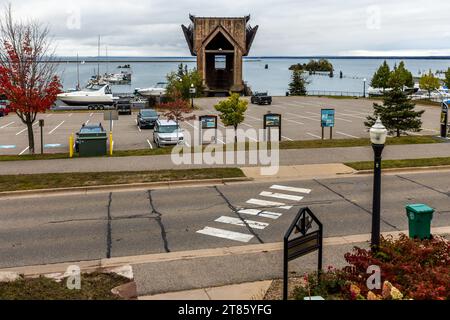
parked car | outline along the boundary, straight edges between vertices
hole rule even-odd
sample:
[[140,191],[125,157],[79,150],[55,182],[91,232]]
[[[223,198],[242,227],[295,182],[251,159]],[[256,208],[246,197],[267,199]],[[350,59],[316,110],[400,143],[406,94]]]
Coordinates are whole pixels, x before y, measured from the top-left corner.
[[7,99],[2,96],[0,96],[0,117],[6,116],[8,115],[10,111],[9,106],[9,102]]
[[158,114],[155,110],[151,109],[144,109],[140,110],[137,116],[137,124],[140,129],[147,128],[145,127],[154,128],[155,124],[159,118]]
[[132,113],[132,111],[130,99],[126,98],[121,98],[115,102],[115,107],[119,114],[126,114],[131,115]]
[[252,95],[251,99],[251,103],[260,105],[265,104],[271,105],[272,103],[272,97],[267,94],[269,93],[265,92],[264,93],[260,92],[256,92]]
[[100,122],[99,124],[93,124],[87,125],[83,124],[79,132],[76,133],[75,146],[75,152],[79,153],[80,137],[79,139],[80,133],[88,133],[86,134],[93,133],[101,133],[105,131],[105,130]]
[[183,131],[179,125],[175,121],[169,120],[157,120],[154,128],[153,137],[153,142],[159,147],[166,145],[175,145],[184,143],[184,136]]

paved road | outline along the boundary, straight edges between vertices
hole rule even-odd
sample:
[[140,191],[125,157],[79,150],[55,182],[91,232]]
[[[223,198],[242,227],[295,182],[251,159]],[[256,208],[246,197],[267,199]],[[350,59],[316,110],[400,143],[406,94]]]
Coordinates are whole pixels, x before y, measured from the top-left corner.
[[[362,137],[369,138],[364,123],[366,116],[373,113],[373,101],[360,99],[334,99],[310,97],[275,97],[273,105],[265,106],[249,105],[245,121],[240,127],[244,130],[258,130],[262,128],[263,116],[268,110],[283,114],[283,140],[307,140],[320,139],[321,134],[320,119],[320,108],[336,108],[336,126],[334,132],[334,139],[340,139]],[[37,118],[45,120],[44,135],[45,153],[68,152],[69,136],[78,131],[83,123],[97,123],[102,122],[104,127],[109,130],[109,123],[104,121],[102,112],[54,112],[56,113],[39,114]],[[112,127],[115,150],[142,149],[156,148],[152,143],[153,130],[140,130],[136,125],[136,114],[130,115],[121,115],[119,121],[114,121]],[[26,127],[14,113],[0,119],[0,154],[26,154],[28,145]],[[429,135],[438,134],[439,126],[440,108],[431,106],[416,106],[420,110],[427,110],[423,116],[423,130],[420,134]],[[201,109],[194,112],[197,116],[207,114],[217,114],[213,107],[218,102],[217,98],[196,99],[196,104]],[[182,123],[182,128],[194,138],[194,128],[198,128],[198,120]],[[218,130],[218,142],[225,141],[233,141],[233,131],[226,139],[225,134],[225,127],[220,122]],[[37,150],[40,145],[40,135],[37,121],[34,127]],[[203,132],[206,135],[212,136],[212,130]],[[261,140],[256,134],[252,139]],[[191,141],[187,143],[193,146],[195,141]],[[212,139],[205,136],[205,141]]]
[[[282,182],[276,183],[242,183],[223,186],[167,189],[132,192],[99,193],[79,195],[0,199],[0,267],[7,267],[73,261],[164,252],[226,247],[240,245],[279,242],[299,207],[310,206],[324,224],[326,237],[370,233],[372,177],[357,176],[347,178]],[[408,203],[427,203],[437,209],[432,226],[450,226],[450,172],[419,174],[390,175],[383,178],[383,231],[407,230],[404,205]]]
[[[12,161],[2,162],[0,168],[0,174],[22,174],[45,173],[74,172],[96,172],[150,170],[179,169],[202,168],[214,166],[222,167],[227,166],[255,166],[247,158],[244,163],[235,163],[226,164],[226,154],[224,153],[221,162],[212,165],[206,162],[200,165],[194,164],[194,159],[191,154],[190,161],[179,165],[173,162],[170,155],[158,156],[103,158],[86,158],[26,161]],[[373,161],[373,151],[371,147],[354,147],[350,148],[330,148],[316,149],[280,150],[279,161],[280,165],[292,165],[338,163],[357,161]],[[409,159],[439,157],[450,157],[450,143],[443,144],[431,144],[387,146],[383,154],[383,159]]]

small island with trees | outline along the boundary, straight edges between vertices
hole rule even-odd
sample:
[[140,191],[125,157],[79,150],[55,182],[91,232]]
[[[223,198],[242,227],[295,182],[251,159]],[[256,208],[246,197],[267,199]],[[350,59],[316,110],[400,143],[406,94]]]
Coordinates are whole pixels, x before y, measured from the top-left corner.
[[298,71],[309,72],[310,74],[314,74],[317,72],[323,72],[332,73],[334,70],[334,68],[331,62],[330,62],[326,59],[321,59],[317,60],[311,60],[307,63],[302,64],[300,63],[289,66],[289,70],[294,71]]

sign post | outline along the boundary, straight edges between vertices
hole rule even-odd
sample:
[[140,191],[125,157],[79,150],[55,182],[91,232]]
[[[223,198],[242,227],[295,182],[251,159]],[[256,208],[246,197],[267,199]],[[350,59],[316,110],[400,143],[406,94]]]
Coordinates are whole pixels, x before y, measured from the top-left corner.
[[110,125],[110,132],[112,132],[112,124],[114,120],[119,120],[119,115],[117,110],[109,110],[104,112],[104,119],[105,121],[109,121]]
[[217,143],[217,137],[218,121],[218,117],[215,115],[205,115],[199,117],[200,127],[200,143],[202,146],[203,142],[203,130],[213,129],[215,130],[214,137],[214,141],[216,145]]
[[[323,251],[323,225],[308,207],[299,210],[298,214],[286,233],[284,237],[283,282],[283,300],[288,300],[288,262],[296,259],[310,253],[318,250],[318,275],[319,277],[322,269]],[[292,238],[292,234],[301,234],[299,236]],[[316,231],[309,232],[313,227]]]
[[450,101],[450,100],[448,100],[442,102],[441,118],[440,123],[441,121],[441,137],[443,138],[447,138],[448,134],[448,104]]
[[43,133],[44,121],[45,120],[41,119],[39,121],[40,132],[41,144],[41,154],[45,153],[44,152],[43,150],[44,148]]
[[193,110],[194,106],[194,96],[196,93],[196,88],[192,85],[194,84],[192,84],[189,90],[191,97],[191,107]]
[[330,129],[330,140],[332,140],[333,136],[333,128],[335,125],[335,109],[321,109],[321,118],[322,136],[322,140],[324,140],[325,128],[329,127]]
[[264,115],[263,127],[266,132],[267,132],[268,130],[268,134],[266,133],[266,141],[271,141],[271,128],[278,128],[279,134],[279,141],[283,140],[282,139],[282,135],[281,131],[282,125],[282,118],[281,114],[276,114],[269,111],[268,113]]

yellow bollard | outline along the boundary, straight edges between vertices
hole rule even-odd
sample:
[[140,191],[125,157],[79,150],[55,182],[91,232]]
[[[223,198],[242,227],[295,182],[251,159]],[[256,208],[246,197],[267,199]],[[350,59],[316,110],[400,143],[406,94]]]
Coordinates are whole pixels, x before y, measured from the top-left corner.
[[114,155],[113,154],[113,136],[111,131],[109,136],[110,146],[110,156]]
[[73,151],[74,139],[73,134],[71,134],[69,138],[69,152],[70,158],[73,158],[74,150]]

